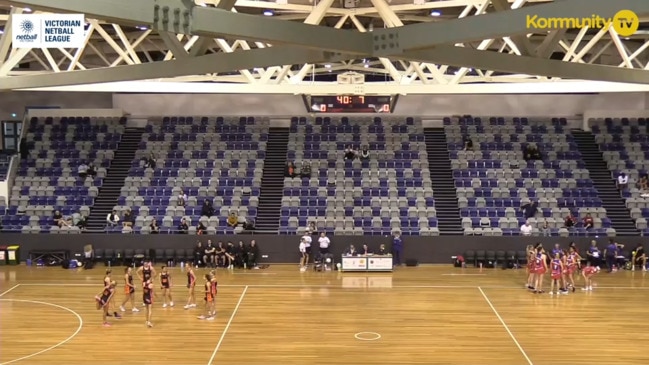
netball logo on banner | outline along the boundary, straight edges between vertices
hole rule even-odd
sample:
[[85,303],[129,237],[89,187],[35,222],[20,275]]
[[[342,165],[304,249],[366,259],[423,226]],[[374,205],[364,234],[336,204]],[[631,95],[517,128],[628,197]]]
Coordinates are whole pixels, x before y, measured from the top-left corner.
[[83,14],[14,14],[12,17],[12,42],[13,48],[78,48],[82,47],[85,41],[85,18]]

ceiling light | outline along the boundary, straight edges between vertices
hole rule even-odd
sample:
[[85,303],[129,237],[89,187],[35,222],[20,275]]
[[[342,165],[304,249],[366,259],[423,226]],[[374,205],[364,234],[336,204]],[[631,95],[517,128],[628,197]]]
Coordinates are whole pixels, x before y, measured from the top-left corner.
[[265,10],[263,13],[264,16],[273,16],[274,14],[272,10]]
[[436,17],[441,16],[441,12],[436,10],[432,10],[434,11],[431,11],[430,15]]
[[24,8],[24,10],[23,8],[24,12],[32,12],[32,9],[30,8]]
[[326,67],[324,68],[328,68],[328,69],[332,67],[330,66],[332,65],[328,64],[323,65]]
[[367,64],[364,64],[365,69],[366,68],[369,68],[369,64],[365,63]]
[[201,7],[207,7],[207,4],[203,2],[199,4]]
[[3,34],[4,32],[4,30],[0,29],[0,34]]

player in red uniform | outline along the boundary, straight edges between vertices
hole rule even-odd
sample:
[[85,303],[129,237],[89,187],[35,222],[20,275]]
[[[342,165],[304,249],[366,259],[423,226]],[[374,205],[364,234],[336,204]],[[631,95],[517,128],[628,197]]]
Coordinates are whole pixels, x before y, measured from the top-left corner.
[[115,281],[109,281],[102,291],[102,292],[95,296],[96,305],[98,310],[102,308],[102,321],[104,326],[110,326],[111,324],[106,320],[109,315],[109,305],[111,301],[115,291],[115,285],[116,285]]
[[565,261],[566,267],[566,289],[571,288],[574,293],[575,289],[574,272],[577,271],[581,262],[581,258],[577,252],[575,247],[571,246],[568,251],[567,255],[565,256],[566,262]]
[[585,285],[583,289],[582,287],[582,290],[587,291],[592,291],[592,277],[598,273],[600,272],[600,268],[597,266],[587,266],[587,267],[583,269],[582,274],[585,280]]
[[125,297],[123,301],[120,306],[120,311],[125,312],[126,310],[124,305],[130,301],[132,309],[132,312],[139,312],[139,309],[135,308],[134,300],[135,286],[133,282],[132,267],[126,267],[124,277],[124,291]]
[[198,319],[202,319],[213,320],[214,318],[212,315],[214,304],[214,295],[212,287],[212,274],[205,274],[204,293],[205,309],[204,314],[197,317]]
[[527,258],[527,262],[526,273],[528,274],[526,286],[528,289],[533,290],[534,288],[534,278],[535,270],[534,261],[535,253],[534,248],[531,244],[526,247]]
[[534,280],[534,293],[543,293],[543,279],[546,272],[548,268],[547,259],[545,251],[541,246],[536,249],[536,254],[534,258],[535,277]]
[[196,308],[195,292],[196,277],[190,263],[187,263],[185,266],[186,270],[188,283],[187,282],[188,294],[188,299],[184,309]]
[[166,266],[162,266],[160,276],[161,289],[162,291],[163,303],[162,307],[165,308],[167,307],[167,298],[169,301],[169,306],[173,308],[174,304],[173,299],[171,293],[172,282],[170,273],[168,271]]
[[216,314],[216,306],[217,288],[218,284],[216,276],[216,271],[214,270],[210,272],[211,276],[211,280],[210,280],[212,296],[214,301],[213,302],[211,315],[213,318]]
[[553,259],[552,259],[550,264],[551,272],[551,286],[549,294],[552,295],[554,294],[555,284],[557,288],[556,295],[560,294],[560,289],[562,286],[562,282],[564,267],[560,252],[556,252]]

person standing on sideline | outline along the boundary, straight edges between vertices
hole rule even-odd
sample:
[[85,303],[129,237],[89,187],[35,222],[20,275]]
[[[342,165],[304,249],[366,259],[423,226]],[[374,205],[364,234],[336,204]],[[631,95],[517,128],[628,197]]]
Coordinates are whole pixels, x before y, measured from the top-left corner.
[[403,250],[403,245],[400,232],[395,232],[393,238],[392,248],[393,262],[393,266],[397,266],[401,265],[402,254]]
[[325,232],[321,232],[321,236],[318,240],[320,249],[320,254],[325,255],[329,253],[330,241],[331,240],[327,237]]
[[618,252],[618,247],[614,239],[610,239],[609,242],[608,246],[605,248],[604,253],[608,270],[609,273],[613,272],[615,268],[615,265]]
[[304,241],[305,245],[305,250],[306,256],[304,264],[305,267],[308,267],[309,262],[311,254],[311,248],[312,240],[311,233],[308,229],[302,237]]

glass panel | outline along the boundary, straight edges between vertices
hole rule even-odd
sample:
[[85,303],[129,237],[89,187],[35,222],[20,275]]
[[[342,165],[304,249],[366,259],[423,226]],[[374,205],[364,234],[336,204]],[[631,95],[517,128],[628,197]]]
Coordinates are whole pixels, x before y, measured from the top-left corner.
[[14,137],[5,137],[4,140],[4,149],[9,150],[15,150],[17,146],[16,145],[16,141]]
[[11,122],[5,122],[4,125],[4,135],[7,136],[13,136],[14,134],[14,128],[15,124]]

